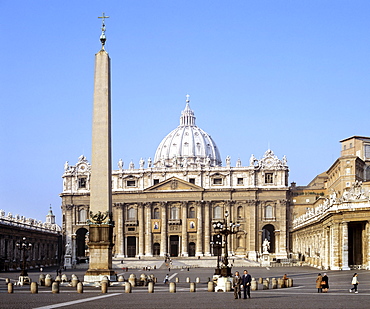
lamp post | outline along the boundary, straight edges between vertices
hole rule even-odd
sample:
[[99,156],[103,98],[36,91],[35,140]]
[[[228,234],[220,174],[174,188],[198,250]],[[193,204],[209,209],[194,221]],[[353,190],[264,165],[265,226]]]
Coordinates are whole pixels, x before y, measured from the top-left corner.
[[220,265],[220,255],[222,247],[222,235],[220,234],[216,234],[218,235],[215,235],[214,239],[215,240],[210,243],[212,245],[213,249],[216,249],[217,255],[217,267],[215,270],[215,275],[219,275],[221,274]]
[[22,252],[22,265],[21,272],[20,276],[24,276],[22,277],[28,276],[28,274],[26,268],[26,251],[30,250],[32,248],[32,244],[26,241],[26,237],[23,237],[21,242],[16,243],[16,247]]
[[[216,233],[217,234],[224,235],[224,254],[220,271],[220,275],[224,277],[231,277],[231,267],[227,266],[229,265],[228,258],[228,236],[232,234],[236,234],[240,225],[241,224],[236,224],[231,221],[231,219],[229,223],[228,220],[229,214],[226,210],[225,215],[223,222],[220,221],[213,223],[213,227]],[[219,265],[218,268],[219,270]]]

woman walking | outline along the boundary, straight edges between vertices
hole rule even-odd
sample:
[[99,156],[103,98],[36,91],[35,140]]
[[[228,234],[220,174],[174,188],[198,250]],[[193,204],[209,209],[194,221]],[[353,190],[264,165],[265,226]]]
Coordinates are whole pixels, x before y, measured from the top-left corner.
[[350,289],[349,292],[352,292],[354,289],[355,293],[358,293],[357,287],[359,283],[358,279],[357,275],[358,277],[357,273],[355,273],[352,278],[352,282],[351,283],[353,286],[354,287]]
[[316,281],[316,287],[318,291],[316,292],[321,293],[322,293],[322,278],[323,278],[321,274],[322,273],[319,273],[317,278]]

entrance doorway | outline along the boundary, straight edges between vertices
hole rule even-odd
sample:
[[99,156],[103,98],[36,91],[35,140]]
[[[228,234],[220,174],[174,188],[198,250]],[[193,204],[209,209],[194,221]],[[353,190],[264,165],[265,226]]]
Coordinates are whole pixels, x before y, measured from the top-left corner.
[[262,251],[262,245],[265,239],[267,239],[269,242],[269,247],[270,247],[268,251],[271,253],[275,253],[275,239],[274,226],[270,224],[263,226],[262,232],[261,247],[261,253]]
[[153,246],[153,256],[159,256],[160,254],[160,244],[158,243],[154,243]]
[[359,266],[363,264],[363,250],[362,239],[363,231],[365,227],[363,222],[352,222],[348,224],[348,251],[349,265],[354,266]]
[[196,246],[194,242],[190,242],[188,248],[188,255],[191,257],[195,256],[195,254]]
[[77,263],[83,263],[87,262],[88,251],[88,247],[87,242],[88,242],[87,238],[87,234],[88,232],[86,228],[81,228],[76,231],[76,253]]
[[136,237],[134,236],[128,236],[127,239],[127,257],[135,257],[136,255]]
[[176,257],[178,256],[179,242],[179,236],[175,235],[171,235],[170,238],[170,256],[172,257]]

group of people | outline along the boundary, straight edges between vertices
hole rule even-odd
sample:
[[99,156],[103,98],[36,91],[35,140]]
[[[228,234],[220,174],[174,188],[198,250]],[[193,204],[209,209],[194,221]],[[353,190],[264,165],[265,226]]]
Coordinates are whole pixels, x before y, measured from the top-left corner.
[[236,299],[241,298],[241,292],[243,289],[243,297],[244,299],[249,298],[251,298],[250,293],[250,288],[252,279],[250,273],[249,275],[247,270],[244,270],[243,274],[241,277],[238,271],[235,272],[235,275],[233,279],[234,297]]
[[329,279],[326,273],[322,276],[320,272],[316,280],[316,288],[318,289],[318,293],[323,293],[321,292],[327,293],[329,289]]
[[[318,291],[316,292],[321,293],[323,293],[321,292],[327,293],[329,289],[329,279],[326,273],[322,276],[320,272],[316,280],[316,287]],[[357,295],[358,291],[357,287],[359,283],[358,278],[358,274],[356,273],[355,272],[352,278],[351,283],[353,286],[350,290],[349,288],[349,292],[353,292],[354,291]]]

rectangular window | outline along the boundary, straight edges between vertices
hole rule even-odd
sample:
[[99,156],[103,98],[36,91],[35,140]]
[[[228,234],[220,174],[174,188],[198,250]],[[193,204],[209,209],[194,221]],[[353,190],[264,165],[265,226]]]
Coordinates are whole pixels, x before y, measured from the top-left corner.
[[159,179],[154,179],[153,181],[153,185],[155,185],[159,183]]
[[128,231],[135,231],[135,228],[130,227],[129,226]]
[[370,145],[365,145],[365,158],[369,159],[370,157]]
[[243,178],[238,178],[237,181],[238,186],[239,185],[243,185]]
[[190,178],[189,181],[189,183],[194,184],[195,184],[195,178]]
[[136,185],[136,181],[134,180],[128,180],[127,183],[127,187],[135,187]]
[[216,185],[222,185],[222,178],[214,178],[213,180],[213,184]]
[[266,173],[265,176],[265,183],[273,183],[273,173]]
[[86,188],[86,177],[81,177],[79,178],[78,179],[78,188]]

